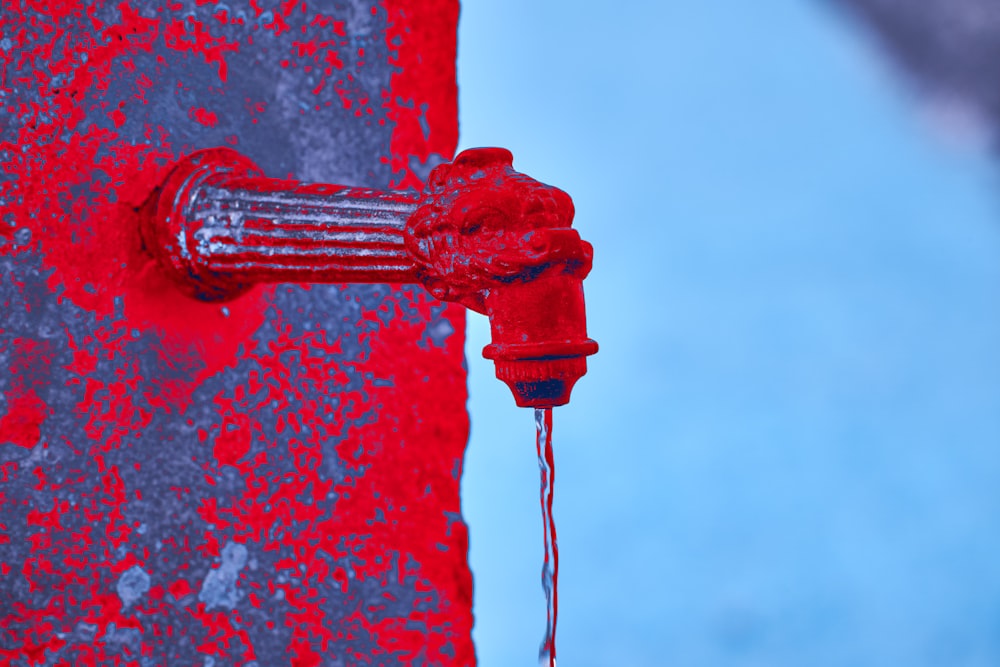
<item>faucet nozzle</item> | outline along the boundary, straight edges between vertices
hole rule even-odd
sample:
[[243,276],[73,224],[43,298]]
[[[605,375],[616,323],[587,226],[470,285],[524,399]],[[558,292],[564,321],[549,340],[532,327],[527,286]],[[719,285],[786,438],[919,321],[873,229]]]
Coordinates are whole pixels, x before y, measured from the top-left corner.
[[488,148],[463,151],[452,163],[439,166],[431,174],[421,205],[407,222],[407,246],[417,262],[418,276],[436,297],[461,303],[490,317],[492,340],[482,354],[495,362],[497,377],[509,386],[519,407],[553,407],[568,403],[574,383],[586,373],[586,356],[596,353],[598,345],[587,337],[582,281],[592,268],[592,247],[570,226],[575,212],[568,194],[514,171],[509,150]]

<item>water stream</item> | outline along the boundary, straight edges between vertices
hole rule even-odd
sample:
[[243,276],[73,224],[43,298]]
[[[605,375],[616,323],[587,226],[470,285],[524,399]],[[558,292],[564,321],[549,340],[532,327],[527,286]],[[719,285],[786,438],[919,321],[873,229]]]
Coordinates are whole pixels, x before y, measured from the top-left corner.
[[544,558],[542,570],[542,585],[546,596],[547,606],[547,620],[546,631],[539,650],[539,662],[542,667],[556,667],[555,641],[558,606],[558,548],[553,517],[553,489],[555,473],[552,443],[552,408],[535,409],[536,441],[541,482],[540,493],[544,532]]

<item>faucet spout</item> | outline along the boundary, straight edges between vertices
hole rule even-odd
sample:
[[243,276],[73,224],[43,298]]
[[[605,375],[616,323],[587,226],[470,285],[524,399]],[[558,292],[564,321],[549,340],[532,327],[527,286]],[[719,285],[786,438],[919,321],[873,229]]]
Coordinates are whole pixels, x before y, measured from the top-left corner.
[[418,277],[431,293],[443,300],[456,301],[490,317],[492,341],[483,351],[485,357],[494,360],[497,377],[509,386],[519,407],[552,407],[568,403],[574,383],[586,373],[586,356],[596,353],[598,344],[587,337],[582,281],[591,270],[593,249],[571,226],[575,210],[568,194],[513,170],[511,153],[501,147],[465,150],[451,163],[441,165],[432,170],[421,205],[407,222],[406,243],[418,265]]
[[597,343],[587,338],[582,282],[592,266],[592,249],[571,226],[574,210],[568,194],[514,171],[510,152],[495,148],[469,150],[433,170],[423,193],[374,190],[267,178],[253,162],[232,149],[216,148],[196,152],[177,162],[140,212],[140,229],[146,249],[183,290],[197,299],[216,301],[230,300],[260,282],[377,283],[420,283],[439,299],[458,303],[490,317],[492,340],[483,355],[495,361],[497,377],[509,386],[519,407],[551,407],[568,403],[573,384],[586,372],[586,356],[597,352]]

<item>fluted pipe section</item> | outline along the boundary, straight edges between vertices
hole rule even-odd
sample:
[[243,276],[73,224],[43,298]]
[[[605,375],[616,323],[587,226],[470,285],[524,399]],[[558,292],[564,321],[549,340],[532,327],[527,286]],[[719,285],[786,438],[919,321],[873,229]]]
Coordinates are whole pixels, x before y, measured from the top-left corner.
[[274,179],[241,179],[224,185],[204,184],[193,193],[188,217],[196,228],[193,234],[196,244],[194,250],[207,270],[232,275],[251,273],[259,280],[276,279],[304,282],[364,282],[368,276],[399,282],[413,279],[414,266],[405,249],[403,233],[407,219],[417,207],[416,202],[390,193],[350,188],[334,189],[327,186],[296,186]]
[[417,282],[416,267],[404,244],[405,224],[420,203],[418,193],[383,191],[266,178],[250,160],[231,150],[220,148],[197,152],[178,163],[154,198],[155,214],[147,216],[143,232],[146,245],[188,290],[201,299],[222,300],[233,298],[258,282],[346,283]]

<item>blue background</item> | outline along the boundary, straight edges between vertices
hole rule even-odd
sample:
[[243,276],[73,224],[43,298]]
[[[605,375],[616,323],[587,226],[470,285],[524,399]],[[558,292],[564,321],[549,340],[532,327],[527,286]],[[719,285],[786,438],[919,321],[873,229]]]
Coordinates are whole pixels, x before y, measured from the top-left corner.
[[[938,120],[892,71],[860,26],[822,3],[803,0],[597,3],[468,0],[463,7],[459,47],[461,146],[500,145],[513,150],[517,169],[569,191],[578,206],[576,226],[595,247],[595,269],[586,283],[590,333],[603,346],[568,406],[555,412],[556,518],[562,558],[558,654],[562,667],[687,665],[890,666],[1000,665],[1000,213],[995,166],[972,125]],[[476,639],[482,667],[534,665],[545,624],[539,578],[542,550],[532,413],[517,409],[478,351],[489,341],[486,320],[470,315],[469,345],[472,434],[463,484],[475,583]]]

